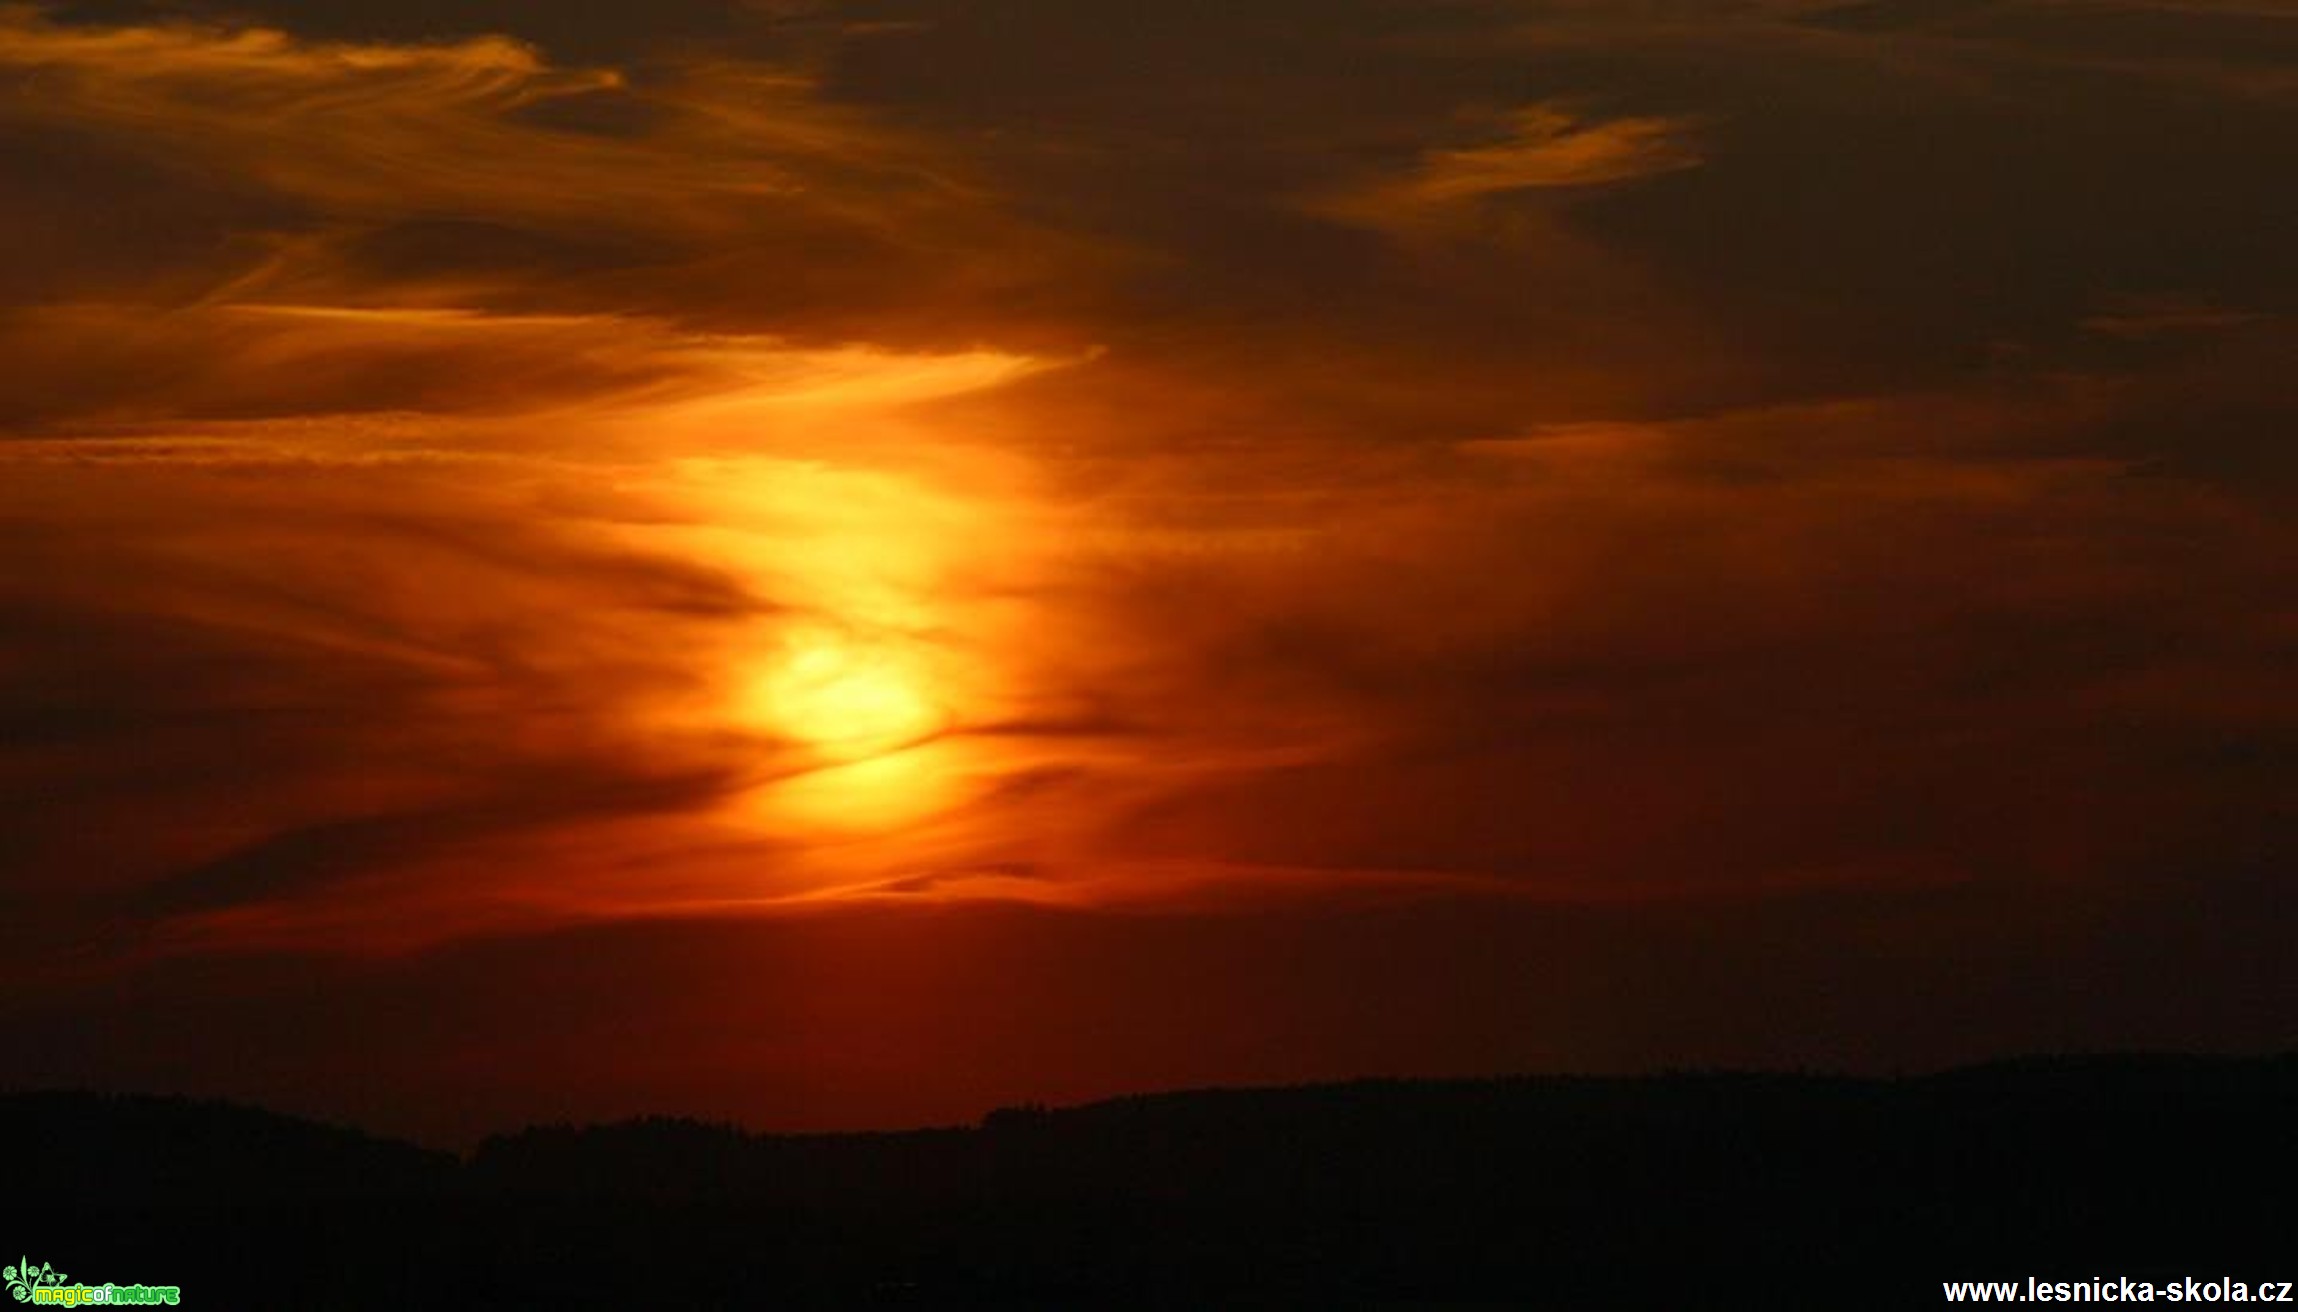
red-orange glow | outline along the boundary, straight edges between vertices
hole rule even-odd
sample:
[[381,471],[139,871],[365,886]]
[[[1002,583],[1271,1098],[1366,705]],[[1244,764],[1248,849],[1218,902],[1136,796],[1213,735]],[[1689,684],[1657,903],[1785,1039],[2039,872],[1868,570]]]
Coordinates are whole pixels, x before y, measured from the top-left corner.
[[[228,1086],[243,1067],[318,1106],[365,1087],[355,1039],[323,1043],[292,979],[400,1054],[414,1101],[600,1088],[635,1106],[656,1087],[588,1056],[642,1021],[664,1045],[664,1101],[825,1125],[1192,1079],[1724,1060],[1889,1064],[2081,1043],[2287,1041],[2285,852],[2292,690],[2292,90],[2261,7],[2166,0],[2117,7],[2182,32],[2174,54],[2056,4],[1294,4],[732,4],[674,40],[648,6],[476,6],[457,31],[361,0],[0,7],[0,893],[0,989],[70,1076]],[[239,1038],[205,1058],[170,1045],[210,1025]]]

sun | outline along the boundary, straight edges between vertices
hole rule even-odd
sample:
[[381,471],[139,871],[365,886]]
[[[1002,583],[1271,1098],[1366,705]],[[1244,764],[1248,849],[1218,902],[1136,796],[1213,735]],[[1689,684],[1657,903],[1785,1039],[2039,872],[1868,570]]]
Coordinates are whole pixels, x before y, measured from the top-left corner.
[[797,740],[836,759],[859,759],[909,746],[929,737],[945,723],[946,715],[930,693],[918,662],[894,642],[868,640],[824,626],[791,634],[750,692],[747,718],[780,735]]

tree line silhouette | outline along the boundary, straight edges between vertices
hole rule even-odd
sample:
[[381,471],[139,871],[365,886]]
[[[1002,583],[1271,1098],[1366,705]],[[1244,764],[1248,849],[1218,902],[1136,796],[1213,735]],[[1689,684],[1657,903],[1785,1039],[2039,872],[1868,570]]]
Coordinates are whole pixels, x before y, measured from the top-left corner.
[[0,1242],[100,1280],[167,1281],[212,1307],[426,1307],[470,1297],[521,1306],[608,1306],[674,1299],[686,1306],[1396,1306],[1651,1307],[1936,1305],[1939,1280],[2147,1274],[2293,1278],[2286,1210],[2258,1201],[2298,1178],[2298,1055],[2253,1059],[2141,1057],[2023,1060],[1901,1080],[1738,1074],[1398,1081],[1137,1096],[1066,1109],[1007,1107],[968,1127],[863,1134],[777,1135],[677,1118],[533,1127],[487,1139],[465,1157],[228,1104],[87,1093],[0,1094],[0,1164],[9,1184]]

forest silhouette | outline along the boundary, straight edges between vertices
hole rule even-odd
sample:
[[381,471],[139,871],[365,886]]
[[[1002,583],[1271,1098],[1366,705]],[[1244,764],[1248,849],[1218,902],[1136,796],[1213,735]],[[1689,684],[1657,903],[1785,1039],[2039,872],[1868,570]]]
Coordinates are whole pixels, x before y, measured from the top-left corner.
[[1407,1306],[1642,1307],[1935,1305],[1941,1280],[2286,1274],[2252,1269],[2288,1253],[2287,1213],[2267,1203],[2298,1169],[2298,1054],[2256,1059],[2136,1057],[2030,1059],[1894,1080],[1757,1073],[1404,1081],[1156,1094],[1068,1108],[1001,1108],[971,1127],[787,1136],[674,1118],[523,1128],[458,1155],[225,1103],[77,1092],[0,1095],[0,1152],[10,1183],[1,1243],[100,1279],[177,1283],[203,1306],[329,1308],[448,1306],[470,1300],[513,1306]]

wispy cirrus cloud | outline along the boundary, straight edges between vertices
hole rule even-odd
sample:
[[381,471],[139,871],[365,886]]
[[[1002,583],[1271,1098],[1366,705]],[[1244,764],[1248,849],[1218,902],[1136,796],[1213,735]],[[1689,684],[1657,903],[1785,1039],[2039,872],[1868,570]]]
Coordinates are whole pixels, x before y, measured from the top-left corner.
[[1504,132],[1483,143],[1429,148],[1405,176],[1371,184],[1330,204],[1332,212],[1386,226],[1410,226],[1448,209],[1506,197],[1570,192],[1633,181],[1699,166],[1698,123],[1691,118],[1656,116],[1590,118],[1544,103],[1521,109],[1508,116]]
[[[0,132],[56,158],[8,208],[19,294],[40,302],[268,303],[560,313],[640,313],[844,341],[895,332],[887,307],[940,300],[971,306],[1012,278],[1032,276],[1061,244],[1017,221],[929,135],[896,128],[827,101],[803,66],[737,57],[687,57],[634,76],[619,69],[562,65],[512,37],[486,36],[419,44],[305,39],[281,30],[168,19],[124,27],[66,23],[30,6],[0,11]],[[169,257],[156,268],[146,249],[156,238]]]

